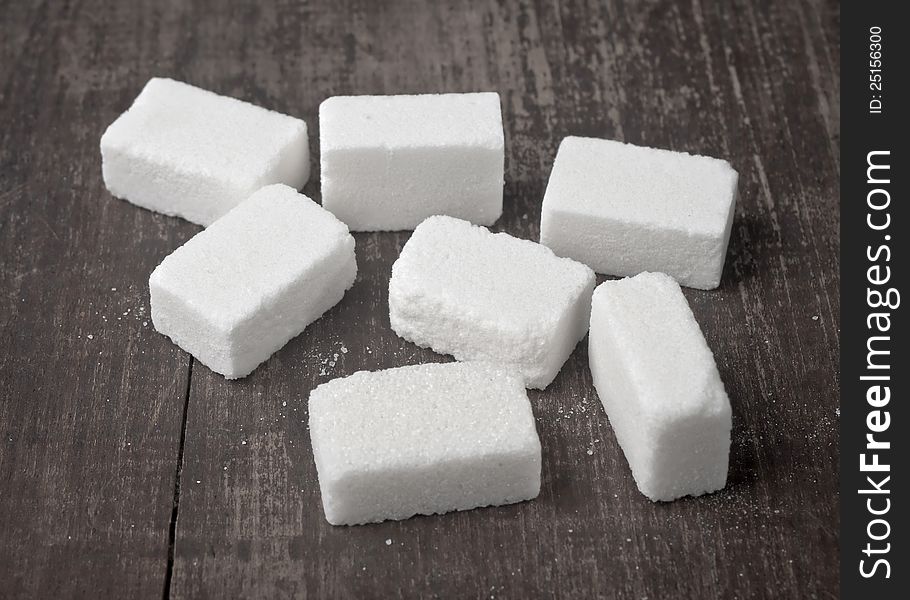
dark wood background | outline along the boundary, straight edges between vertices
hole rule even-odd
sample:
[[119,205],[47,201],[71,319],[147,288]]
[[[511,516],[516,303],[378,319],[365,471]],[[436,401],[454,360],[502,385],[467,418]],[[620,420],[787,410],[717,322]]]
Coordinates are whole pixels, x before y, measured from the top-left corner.
[[[0,542],[0,597],[207,597],[748,598],[835,597],[838,577],[838,339],[839,9],[833,0],[443,2],[290,2],[3,0],[0,4]],[[195,362],[150,326],[146,278],[159,261],[200,229],[191,224],[133,207],[108,195],[101,180],[99,137],[153,75],[169,76],[306,119],[311,129],[313,175],[304,193],[319,199],[317,105],[329,95],[495,90],[501,93],[506,135],[505,213],[494,228],[537,241],[540,203],[557,145],[566,134],[599,136],[727,158],[741,174],[740,197],[722,286],[712,292],[685,291],[719,366],[735,411],[729,486],[719,494],[655,505],[638,493],[591,383],[584,344],[579,346],[549,389],[531,394],[543,448],[543,487],[531,503],[351,528],[335,528],[324,522],[306,425],[308,392],[319,383],[357,371],[446,359],[398,339],[389,328],[386,298],[390,267],[409,234],[356,234],[359,279],[343,301],[246,379],[231,383]]]

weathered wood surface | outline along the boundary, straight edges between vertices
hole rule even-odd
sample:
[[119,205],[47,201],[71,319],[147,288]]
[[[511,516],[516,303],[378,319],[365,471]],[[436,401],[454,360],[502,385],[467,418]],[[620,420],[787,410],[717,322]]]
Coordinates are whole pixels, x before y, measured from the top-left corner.
[[[707,597],[774,598],[835,596],[838,571],[838,250],[839,12],[834,2],[737,0],[733,2],[289,2],[10,2],[0,5],[0,398],[0,597],[106,596],[115,597],[499,597],[636,598]],[[358,281],[341,303],[247,379],[230,383],[191,360],[148,326],[147,277],[154,265],[198,228],[112,199],[103,189],[97,145],[101,133],[152,75],[167,75],[305,118],[311,128],[314,175],[305,192],[318,199],[318,103],[333,94],[497,90],[502,96],[507,145],[506,210],[496,229],[537,240],[540,202],[558,142],[567,134],[594,135],[729,158],[741,174],[741,195],[722,287],[713,292],[685,292],[716,356],[735,411],[730,485],[720,494],[654,505],[638,494],[590,381],[584,344],[579,346],[549,389],[531,394],[545,453],[541,497],[525,504],[353,528],[333,528],[323,520],[305,420],[307,394],[316,384],[351,372],[445,358],[402,341],[388,329],[386,279],[407,234],[357,234]]]

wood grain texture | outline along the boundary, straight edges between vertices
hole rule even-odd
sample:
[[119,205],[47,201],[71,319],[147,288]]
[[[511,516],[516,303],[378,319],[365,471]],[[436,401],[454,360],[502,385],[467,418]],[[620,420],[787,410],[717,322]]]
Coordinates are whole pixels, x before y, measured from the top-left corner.
[[[0,25],[0,368],[0,529],[8,543],[0,549],[0,597],[64,595],[199,597],[364,597],[767,598],[836,596],[838,569],[838,335],[839,15],[836,3],[821,1],[467,2],[120,2],[6,3]],[[311,127],[314,175],[304,191],[318,200],[318,103],[335,94],[496,90],[502,98],[506,140],[505,213],[494,229],[536,241],[543,192],[558,142],[568,134],[599,136],[728,158],[740,174],[740,201],[721,289],[685,292],[719,365],[735,411],[730,483],[720,494],[654,505],[638,493],[592,385],[582,343],[547,391],[531,393],[544,452],[541,497],[529,503],[352,528],[332,528],[323,519],[306,424],[306,399],[314,385],[360,370],[447,359],[398,339],[388,326],[388,273],[409,233],[356,234],[359,280],[340,303],[246,379],[230,383],[199,365],[145,325],[148,274],[157,262],[198,228],[118,202],[103,190],[97,145],[101,133],[153,74],[170,76],[304,118]]]
[[99,134],[129,101],[147,68],[137,66],[132,78],[127,71],[107,72],[116,57],[127,65],[144,44],[122,46],[103,58],[89,6],[11,3],[4,7],[0,35],[0,326],[0,536],[0,598],[106,597],[161,598],[163,586],[189,360],[150,327],[147,311],[147,277],[153,266],[196,230],[192,226],[111,200],[100,178]]

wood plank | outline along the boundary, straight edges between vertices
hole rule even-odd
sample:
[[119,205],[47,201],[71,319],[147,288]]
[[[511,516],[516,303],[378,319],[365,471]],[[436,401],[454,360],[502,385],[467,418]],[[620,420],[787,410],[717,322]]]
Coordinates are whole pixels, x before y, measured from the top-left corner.
[[0,84],[0,317],[0,581],[0,598],[98,597],[161,598],[164,588],[179,442],[188,382],[188,357],[153,331],[148,321],[147,277],[157,262],[196,230],[190,225],[135,208],[103,191],[98,144],[103,129],[127,106],[153,65],[137,56],[150,47],[141,31],[112,42],[118,17],[91,6],[60,3],[8,3],[2,9]]
[[[495,229],[537,240],[539,205],[556,147],[566,134],[594,135],[727,157],[741,173],[741,199],[724,284],[715,292],[686,291],[716,357],[736,412],[730,486],[718,495],[653,505],[638,493],[593,389],[582,344],[549,389],[531,393],[544,450],[543,490],[533,503],[353,528],[333,528],[324,521],[305,422],[307,394],[316,384],[354,371],[446,359],[402,341],[389,330],[385,292],[390,268],[408,234],[357,234],[358,281],[341,303],[244,381],[228,382],[198,365],[192,377],[172,596],[450,597],[454,595],[528,597],[556,592],[565,597],[753,597],[832,596],[837,584],[837,185],[837,6],[821,2],[694,2],[684,4],[592,2],[419,5],[408,3],[340,3],[332,9],[259,9],[244,30],[215,35],[227,15],[218,7],[194,37],[198,82],[302,116],[315,131],[317,103],[330,94],[497,90],[502,94],[507,140],[506,212]],[[222,66],[253,62],[257,69],[241,78],[218,71]],[[318,185],[310,182],[305,191],[318,199]]]
[[[0,597],[147,596],[486,597],[831,597],[837,590],[838,503],[837,462],[838,335],[839,13],[834,1],[636,2],[419,2],[250,3],[61,1],[0,5],[0,316],[0,533]],[[498,90],[502,96],[507,143],[506,210],[495,229],[537,240],[540,203],[557,145],[565,134],[602,136],[728,158],[741,173],[741,194],[724,280],[719,291],[685,291],[720,366],[735,412],[730,486],[718,495],[654,505],[639,495],[592,386],[583,343],[548,390],[531,394],[545,455],[541,496],[530,503],[353,528],[333,528],[324,521],[305,422],[307,396],[318,383],[359,370],[446,359],[398,339],[388,326],[386,296],[389,270],[409,234],[357,234],[358,281],[342,302],[247,379],[229,383],[191,360],[147,325],[147,275],[160,259],[199,229],[110,198],[101,182],[97,138],[151,75],[168,75],[307,119],[316,152],[318,103],[332,94]],[[308,194],[318,199],[318,151]],[[177,539],[169,565],[169,527]]]

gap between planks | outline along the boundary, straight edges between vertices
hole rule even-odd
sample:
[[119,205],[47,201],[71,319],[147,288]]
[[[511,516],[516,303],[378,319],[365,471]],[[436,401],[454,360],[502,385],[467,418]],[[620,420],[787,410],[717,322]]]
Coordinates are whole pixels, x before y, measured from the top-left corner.
[[188,410],[194,361],[194,357],[190,356],[184,398],[176,468],[175,472],[173,501],[168,533],[167,562],[162,596],[164,600],[169,600],[175,557],[176,531],[179,509],[180,491],[187,426]]

